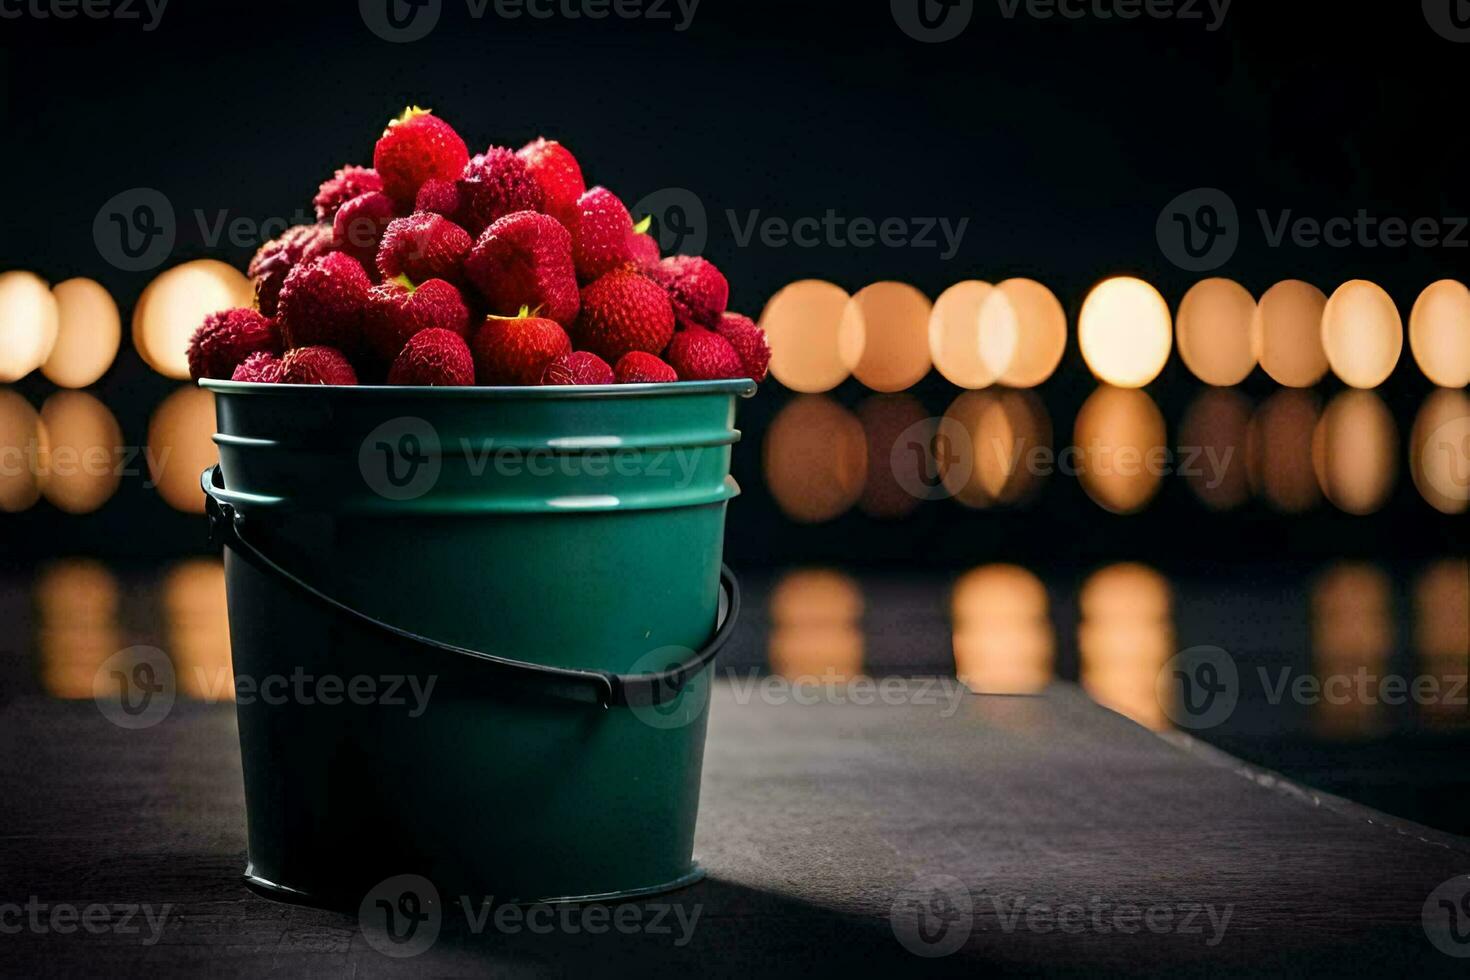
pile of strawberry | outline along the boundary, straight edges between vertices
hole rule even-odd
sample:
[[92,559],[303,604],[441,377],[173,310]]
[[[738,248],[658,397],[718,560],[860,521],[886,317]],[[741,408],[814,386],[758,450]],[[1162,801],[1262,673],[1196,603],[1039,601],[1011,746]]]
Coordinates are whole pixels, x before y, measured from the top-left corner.
[[313,202],[320,223],[297,226],[262,247],[250,264],[257,306],[211,314],[192,336],[187,354],[192,377],[306,384],[483,385],[573,385],[765,378],[770,352],[763,331],[747,317],[727,311],[729,283],[714,265],[700,257],[661,256],[656,242],[613,193],[602,187],[587,189],[579,163],[562,144],[540,138],[516,151],[494,146],[472,158],[456,130],[428,111],[412,108],[390,123],[375,146],[372,169],[347,165],[322,185]]

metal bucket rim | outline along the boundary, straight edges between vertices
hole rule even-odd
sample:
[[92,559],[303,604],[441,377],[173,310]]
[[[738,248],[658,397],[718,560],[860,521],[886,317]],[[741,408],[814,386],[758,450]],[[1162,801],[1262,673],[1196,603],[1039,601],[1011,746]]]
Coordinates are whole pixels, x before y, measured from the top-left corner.
[[737,395],[748,398],[755,394],[757,386],[753,379],[742,379],[636,384],[591,385],[499,386],[317,385],[236,381],[215,379],[199,379],[199,386],[217,393],[262,395],[286,395],[310,392],[331,397],[367,399],[375,395],[456,400],[510,400],[521,399],[541,401],[597,399],[625,399],[649,397],[715,394]]

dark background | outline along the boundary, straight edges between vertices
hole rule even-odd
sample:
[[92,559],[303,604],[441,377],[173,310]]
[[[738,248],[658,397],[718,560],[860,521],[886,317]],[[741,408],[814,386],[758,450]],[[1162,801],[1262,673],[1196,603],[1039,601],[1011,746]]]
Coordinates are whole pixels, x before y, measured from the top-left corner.
[[[316,184],[344,162],[369,163],[375,135],[406,103],[428,104],[462,131],[473,148],[549,135],[573,147],[589,176],[632,202],[663,186],[694,189],[711,215],[707,254],[730,275],[733,306],[756,315],[773,292],[796,278],[827,278],[852,291],[880,278],[908,281],[933,297],[960,279],[1031,276],[1050,286],[1069,311],[1069,347],[1058,373],[1040,389],[1060,447],[1094,383],[1075,346],[1075,317],[1088,287],[1109,274],[1134,273],[1156,285],[1172,306],[1201,275],[1175,269],[1160,252],[1153,229],[1160,209],[1181,190],[1215,185],[1233,197],[1244,222],[1240,249],[1220,271],[1258,294],[1280,278],[1305,278],[1327,291],[1356,276],[1383,284],[1404,311],[1431,280],[1464,275],[1469,249],[1269,247],[1254,216],[1256,208],[1322,219],[1355,213],[1442,218],[1470,214],[1463,181],[1470,138],[1459,116],[1468,50],[1432,32],[1418,4],[1234,3],[1217,32],[1205,20],[1007,19],[996,2],[977,3],[970,27],[954,41],[923,45],[900,32],[886,2],[804,4],[702,0],[688,32],[667,21],[470,18],[463,0],[445,0],[439,26],[423,41],[388,45],[367,29],[355,3],[171,2],[154,32],[135,21],[0,20],[0,121],[9,151],[0,156],[9,196],[0,268],[31,268],[52,281],[85,274],[107,285],[127,313],[152,274],[119,272],[101,261],[90,232],[98,207],[116,192],[143,185],[164,191],[180,219],[175,261],[209,256],[244,268],[254,248],[205,242],[193,211],[266,221],[307,209]],[[758,449],[764,427],[786,400],[775,383],[742,409],[747,439],[735,462],[746,496],[732,512],[731,558],[747,565],[846,557],[884,564],[916,555],[942,568],[986,558],[1144,558],[1165,564],[1295,557],[1437,556],[1462,524],[1425,506],[1404,473],[1386,508],[1368,519],[1343,516],[1327,505],[1307,517],[1280,517],[1258,503],[1226,515],[1210,514],[1174,479],[1140,517],[1111,517],[1090,502],[1074,479],[1052,477],[1027,509],[977,514],[950,502],[927,504],[902,523],[874,521],[855,511],[828,525],[792,529],[763,490]],[[198,521],[171,511],[135,478],[98,514],[65,519],[43,503],[21,517],[0,517],[8,559],[84,550],[124,559],[196,549]],[[813,215],[969,218],[959,255],[946,263],[933,248],[738,248],[724,209],[794,218]],[[148,414],[173,384],[149,371],[126,346],[96,391],[118,417],[127,439],[142,442]],[[1429,386],[1406,349],[1394,374],[1380,390],[1404,437]],[[1174,433],[1187,403],[1202,388],[1175,355],[1150,391]],[[913,391],[936,416],[958,392],[934,372]],[[1258,368],[1242,388],[1257,397],[1276,387]],[[850,380],[834,396],[850,406],[866,392]],[[37,375],[19,389],[37,399],[50,387]],[[1179,554],[1178,529],[1188,528],[1190,554]],[[1330,377],[1318,387],[1325,399],[1342,386]]]

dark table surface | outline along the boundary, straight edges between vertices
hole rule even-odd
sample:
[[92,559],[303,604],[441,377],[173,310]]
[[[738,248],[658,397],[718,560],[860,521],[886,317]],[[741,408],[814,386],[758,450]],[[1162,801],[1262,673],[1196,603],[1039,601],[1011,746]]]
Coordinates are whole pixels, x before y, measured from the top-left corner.
[[[1292,784],[1182,736],[1159,736],[1097,706],[1063,682],[1036,698],[962,696],[953,702],[856,705],[841,693],[804,705],[722,682],[712,708],[697,849],[707,880],[603,921],[578,908],[558,918],[477,929],[446,899],[439,939],[422,955],[394,960],[373,949],[353,915],[270,902],[244,887],[243,798],[231,707],[182,702],[155,728],[124,731],[105,720],[94,704],[19,697],[0,708],[0,796],[0,906],[0,973],[7,975],[216,976],[783,975],[918,971],[972,976],[989,966],[1016,972],[1463,974],[1467,962],[1442,952],[1424,921],[1428,902],[1434,928],[1450,922],[1437,899],[1470,889],[1470,840],[1428,830]],[[92,918],[91,929],[53,913],[64,905]],[[1438,943],[1467,953],[1440,929]]]

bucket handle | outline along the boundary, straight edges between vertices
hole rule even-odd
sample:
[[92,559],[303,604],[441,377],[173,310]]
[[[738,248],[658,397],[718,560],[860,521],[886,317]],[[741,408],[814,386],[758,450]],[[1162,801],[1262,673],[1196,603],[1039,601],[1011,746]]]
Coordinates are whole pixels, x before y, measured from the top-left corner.
[[439,652],[469,657],[510,677],[534,681],[537,687],[566,699],[601,705],[628,707],[658,706],[674,699],[692,677],[709,664],[728,641],[740,611],[740,593],[737,578],[727,566],[721,564],[722,616],[715,633],[702,649],[662,672],[647,674],[618,674],[606,671],[554,667],[480,652],[429,638],[383,622],[316,589],[275,562],[244,536],[245,516],[229,502],[221,499],[217,492],[224,489],[218,463],[203,471],[200,483],[205,494],[211,545],[225,545],[260,571],[281,580],[304,597],[377,632]]

